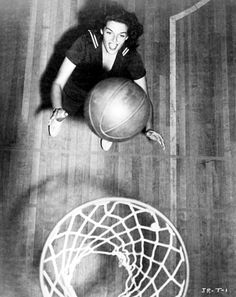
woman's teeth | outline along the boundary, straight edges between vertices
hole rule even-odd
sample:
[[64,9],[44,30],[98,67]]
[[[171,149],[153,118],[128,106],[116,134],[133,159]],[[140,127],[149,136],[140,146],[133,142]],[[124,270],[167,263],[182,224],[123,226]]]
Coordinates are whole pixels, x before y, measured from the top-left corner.
[[111,50],[115,50],[117,48],[117,44],[110,44],[109,46]]

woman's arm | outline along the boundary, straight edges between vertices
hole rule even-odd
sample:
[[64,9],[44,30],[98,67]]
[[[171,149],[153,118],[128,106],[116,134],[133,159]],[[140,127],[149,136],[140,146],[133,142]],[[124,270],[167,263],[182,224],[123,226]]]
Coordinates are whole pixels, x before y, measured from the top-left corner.
[[[159,143],[163,150],[165,150],[165,144],[163,139],[161,135],[154,130],[153,129],[154,124],[153,119],[153,106],[151,101],[150,99],[151,106],[151,110],[148,121],[147,122],[145,130],[146,129],[145,135],[149,138],[149,139]],[[148,92],[146,78],[145,76],[141,78],[133,81],[137,84],[144,90],[148,97],[149,97]]]
[[[144,90],[148,97],[149,99],[147,84],[146,80],[146,76],[143,77],[139,79],[133,81],[138,85]],[[146,127],[146,131],[150,129],[153,129],[153,106],[151,101],[150,99],[151,106],[151,110],[150,114]]]
[[65,58],[60,68],[57,76],[53,83],[52,88],[51,97],[53,109],[58,108],[62,108],[62,90],[64,87],[67,81],[74,69],[75,69],[76,65],[73,63],[67,58]]

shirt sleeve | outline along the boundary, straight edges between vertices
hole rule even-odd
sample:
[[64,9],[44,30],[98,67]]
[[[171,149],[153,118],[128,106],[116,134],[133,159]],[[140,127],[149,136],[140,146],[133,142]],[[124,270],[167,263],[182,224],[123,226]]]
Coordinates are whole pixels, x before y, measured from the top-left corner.
[[131,53],[128,61],[127,69],[132,79],[135,80],[139,79],[145,76],[146,74],[146,70],[143,63],[142,59],[140,55],[137,51],[135,51]]
[[75,41],[69,50],[67,50],[66,55],[66,56],[70,61],[76,65],[77,65],[83,61],[85,57],[86,41],[84,37],[85,36],[81,36]]

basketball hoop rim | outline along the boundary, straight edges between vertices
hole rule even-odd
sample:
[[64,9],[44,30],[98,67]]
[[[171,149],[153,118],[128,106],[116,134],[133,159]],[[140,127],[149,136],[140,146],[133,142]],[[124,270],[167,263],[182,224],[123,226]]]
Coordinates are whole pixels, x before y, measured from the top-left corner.
[[159,210],[148,204],[133,198],[128,198],[122,197],[116,196],[118,197],[103,197],[99,198],[83,203],[79,206],[70,211],[58,221],[52,230],[49,234],[44,244],[41,255],[40,259],[39,272],[40,285],[42,290],[44,285],[43,276],[41,272],[43,269],[43,260],[46,254],[48,244],[51,240],[61,224],[69,218],[67,217],[73,216],[77,211],[92,205],[102,205],[108,202],[114,202],[125,203],[130,204],[134,206],[136,205],[142,207],[151,211],[156,214],[168,224],[174,232],[181,245],[183,252],[185,256],[186,266],[186,276],[184,288],[183,292],[181,292],[181,297],[185,297],[186,296],[189,284],[190,271],[190,267],[187,250],[185,246],[184,242],[177,229],[171,221],[162,213]]

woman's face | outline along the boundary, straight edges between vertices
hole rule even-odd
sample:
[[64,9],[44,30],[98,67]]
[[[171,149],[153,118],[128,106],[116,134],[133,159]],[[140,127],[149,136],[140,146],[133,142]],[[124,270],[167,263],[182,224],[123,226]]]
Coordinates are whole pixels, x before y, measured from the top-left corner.
[[127,35],[128,28],[126,24],[114,21],[108,21],[106,25],[103,30],[101,30],[102,35],[103,33],[103,43],[104,47],[107,52],[108,53],[113,55],[117,53],[124,43],[128,38],[128,33]]

